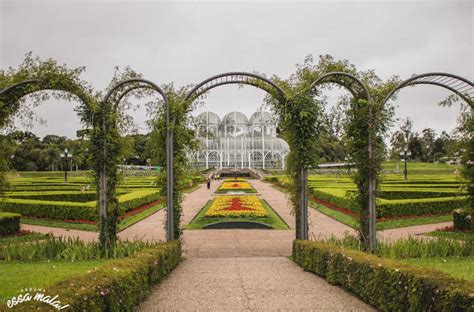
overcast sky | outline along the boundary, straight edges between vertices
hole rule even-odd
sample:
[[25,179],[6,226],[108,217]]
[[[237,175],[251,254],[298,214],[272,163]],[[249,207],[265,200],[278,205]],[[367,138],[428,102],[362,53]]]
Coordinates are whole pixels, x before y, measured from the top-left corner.
[[[17,67],[29,50],[42,58],[51,57],[72,67],[86,66],[87,70],[83,77],[100,91],[109,83],[114,66],[129,66],[158,84],[173,82],[178,86],[200,82],[212,75],[228,71],[254,71],[286,78],[295,70],[295,64],[302,63],[306,55],[330,54],[339,59],[347,58],[361,70],[374,69],[381,78],[386,79],[395,73],[405,79],[416,73],[439,71],[454,73],[474,81],[473,58],[474,54],[473,39],[474,1],[346,1],[284,2],[280,1],[248,2],[215,2],[101,1],[12,1],[0,0],[1,42],[0,68]],[[414,121],[416,131],[430,126],[438,132],[454,128],[458,107],[452,109],[438,108],[435,104],[450,93],[429,85],[403,90],[397,101],[397,116],[404,118],[409,115]],[[249,115],[261,105],[265,93],[252,87],[225,86],[213,90],[208,97],[206,106],[199,111],[210,110],[222,115],[230,111],[239,110]],[[51,133],[75,137],[75,131],[81,127],[71,104],[52,101],[39,107],[38,115],[47,121],[47,127],[34,124],[33,131],[40,136]],[[133,114],[141,125],[146,118],[142,110]]]

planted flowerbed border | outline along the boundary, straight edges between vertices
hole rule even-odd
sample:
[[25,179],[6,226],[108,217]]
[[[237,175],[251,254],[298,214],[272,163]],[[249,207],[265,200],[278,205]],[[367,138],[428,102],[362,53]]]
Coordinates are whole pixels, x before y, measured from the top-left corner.
[[323,243],[297,240],[293,243],[293,260],[307,271],[314,273],[325,278],[331,284],[339,286],[353,293],[367,303],[383,311],[472,311],[474,304],[474,298],[472,294],[474,283],[469,281],[454,278],[440,271],[427,269],[405,264],[399,261],[381,258],[376,256],[349,250]]
[[[263,224],[274,229],[289,229],[289,227],[277,213],[269,206],[267,202],[259,198],[255,195],[218,195],[215,199],[208,201],[204,207],[201,210],[186,227],[186,229],[202,229],[206,226],[222,222],[253,222]],[[229,206],[230,210],[226,213],[223,214],[218,212],[213,217],[211,213],[207,213],[213,208],[212,205],[221,199],[218,198],[252,198],[259,201],[261,209],[255,214],[250,213],[249,210],[243,210],[233,209],[230,203]],[[223,215],[227,214],[227,216]]]
[[238,191],[236,192],[251,193],[257,193],[257,192],[250,184],[250,183],[243,179],[225,179],[219,187],[215,192],[217,194],[226,194],[228,193]]

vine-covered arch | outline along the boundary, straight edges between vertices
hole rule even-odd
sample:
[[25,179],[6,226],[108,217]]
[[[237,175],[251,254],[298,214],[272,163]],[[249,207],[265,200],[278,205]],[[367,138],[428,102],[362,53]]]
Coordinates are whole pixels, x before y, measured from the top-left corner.
[[200,96],[212,89],[221,85],[234,84],[241,84],[254,86],[268,93],[273,96],[280,97],[286,100],[286,95],[282,88],[270,80],[260,75],[252,73],[242,72],[228,72],[213,76],[199,83],[188,92],[186,96],[186,100],[192,102]]
[[474,86],[472,82],[465,78],[452,74],[440,72],[431,72],[413,76],[410,78],[403,81],[397,86],[386,96],[384,101],[385,103],[390,100],[393,95],[400,90],[406,87],[418,85],[433,85],[441,87],[449,90],[461,98],[469,105],[473,108],[474,106]]
[[[474,86],[473,82],[460,76],[448,73],[438,72],[423,73],[425,74],[416,75],[403,81],[390,91],[384,100],[384,104],[388,102],[393,96],[403,88],[419,85],[434,85],[448,90],[466,102],[470,109],[470,114],[462,123],[461,127],[468,135],[463,164],[463,174],[466,179],[466,186],[471,208],[474,209],[474,163],[473,165],[474,156]],[[443,102],[449,105],[453,102],[448,99]]]
[[[368,250],[375,253],[376,247],[376,201],[375,197],[376,187],[376,179],[374,170],[373,139],[370,135],[370,131],[368,131],[369,135],[366,146],[361,147],[367,155],[368,172],[367,179],[359,188],[359,192],[362,188],[366,189],[360,193],[367,193],[367,207],[362,203],[360,218],[361,226],[360,232]],[[367,128],[372,128],[372,102],[370,94],[365,84],[353,74],[337,71],[339,72],[330,72],[322,75],[312,82],[307,92],[307,96],[313,98],[317,93],[318,86],[325,84],[334,84],[344,88],[350,92],[356,102],[363,100],[366,106],[368,104]],[[302,235],[303,239],[308,239],[307,216],[307,204],[308,176],[307,169],[302,166],[300,176],[300,217]],[[363,194],[358,195],[363,199]]]
[[[166,134],[166,155],[167,191],[167,240],[174,240],[175,238],[173,211],[173,183],[174,179],[173,174],[173,133],[170,118],[171,112],[170,104],[167,96],[163,89],[151,81],[140,78],[132,78],[118,82],[112,87],[105,96],[102,104],[101,127],[103,134],[107,133],[107,117],[118,112],[120,103],[127,95],[136,90],[141,89],[150,89],[160,94],[166,106],[165,114],[167,131]],[[107,195],[111,193],[115,196],[115,188],[109,191],[106,179],[107,174],[105,161],[107,157],[107,149],[104,144],[103,153],[104,160],[100,170],[100,192],[99,197],[101,218],[107,218]],[[172,122],[175,123],[175,117]]]
[[[19,108],[20,100],[24,97],[37,92],[46,91],[59,91],[67,93],[78,98],[86,110],[85,113],[90,114],[98,108],[95,101],[89,90],[85,90],[84,86],[81,85],[72,80],[62,75],[58,77],[54,76],[47,79],[29,79],[14,83],[9,84],[0,91],[1,114],[0,127],[6,126],[4,125]],[[87,121],[92,122],[92,120]]]

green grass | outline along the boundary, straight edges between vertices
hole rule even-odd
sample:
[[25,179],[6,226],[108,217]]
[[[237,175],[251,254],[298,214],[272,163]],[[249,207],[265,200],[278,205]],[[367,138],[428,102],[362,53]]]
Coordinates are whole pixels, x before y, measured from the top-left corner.
[[[0,262],[0,270],[3,274],[0,274],[0,302],[4,303],[8,299],[19,294],[22,288],[39,288],[43,289],[57,282],[73,276],[82,274],[106,262],[106,260],[94,260],[92,261],[66,262],[62,261],[40,262],[21,262],[17,261],[13,262]],[[58,298],[64,300],[68,298]],[[56,294],[48,294],[53,296]]]
[[309,202],[310,207],[338,221],[355,229],[358,229],[360,226],[359,220],[351,216],[339,211],[335,210],[332,209],[320,204],[312,201]]
[[21,217],[21,223],[33,225],[52,227],[62,228],[66,229],[70,229],[86,231],[97,232],[98,230],[98,226],[96,225],[84,223],[76,223],[52,220],[25,218]]
[[419,225],[440,223],[452,221],[452,215],[440,215],[442,216],[437,216],[421,217],[401,219],[381,222],[377,222],[376,226],[377,230],[383,230],[413,226]]
[[46,238],[47,234],[37,233],[33,233],[33,232],[28,234],[19,236],[12,236],[8,237],[0,238],[0,246],[3,245],[10,244],[14,244],[27,242],[39,240]]
[[474,240],[474,232],[463,232],[443,231],[434,231],[426,234],[424,235],[436,237],[441,237],[450,239],[463,240]]
[[231,221],[246,221],[262,223],[267,225],[271,227],[272,229],[283,230],[289,229],[289,227],[271,207],[265,202],[267,201],[262,200],[264,206],[267,211],[268,216],[264,217],[242,218],[209,218],[205,217],[205,214],[211,205],[213,201],[209,201],[186,227],[186,229],[193,230],[201,229],[205,226],[213,223]]
[[409,259],[401,260],[406,263],[426,268],[430,268],[442,271],[454,277],[469,280],[474,282],[474,257],[447,257],[443,258],[425,258]]
[[155,213],[160,210],[164,207],[164,203],[160,203],[147,209],[141,212],[127,218],[123,220],[117,224],[117,231],[121,231],[140,221],[149,216]]

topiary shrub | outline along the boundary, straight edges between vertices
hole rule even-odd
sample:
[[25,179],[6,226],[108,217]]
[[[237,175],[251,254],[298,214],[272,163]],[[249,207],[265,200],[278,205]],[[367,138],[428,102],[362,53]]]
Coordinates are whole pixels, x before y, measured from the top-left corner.
[[453,210],[452,214],[453,218],[454,229],[457,230],[461,231],[470,229],[472,226],[472,218],[473,214],[471,210],[461,208]]
[[4,212],[0,212],[0,235],[3,235],[16,233],[20,231],[20,222],[21,216],[20,214]]

